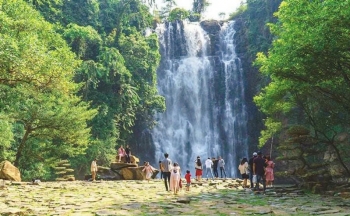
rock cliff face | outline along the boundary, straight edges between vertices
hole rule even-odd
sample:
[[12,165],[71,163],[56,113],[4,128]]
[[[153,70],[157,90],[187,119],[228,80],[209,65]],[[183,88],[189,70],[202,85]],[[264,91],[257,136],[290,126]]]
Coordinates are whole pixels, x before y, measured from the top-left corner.
[[220,55],[219,50],[220,52],[220,35],[221,29],[224,23],[221,21],[212,20],[208,21],[202,21],[200,24],[200,25],[203,29],[203,30],[207,32],[210,39],[209,44],[210,50],[208,54],[211,56],[218,56]]

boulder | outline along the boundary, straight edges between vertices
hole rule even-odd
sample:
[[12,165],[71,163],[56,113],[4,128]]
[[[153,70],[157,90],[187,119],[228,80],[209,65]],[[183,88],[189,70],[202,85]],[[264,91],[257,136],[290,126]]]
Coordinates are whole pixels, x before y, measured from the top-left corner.
[[97,173],[97,178],[96,178],[97,180],[101,179],[106,180],[120,180],[122,179],[121,175],[117,172],[116,172],[110,168],[106,167],[100,167],[99,165]]
[[8,161],[4,161],[0,163],[0,179],[15,181],[20,182],[21,180],[21,176],[19,170],[19,169],[14,166]]
[[114,171],[120,170],[124,168],[132,167],[136,167],[139,165],[135,164],[129,164],[121,162],[122,163],[117,162],[113,162],[110,164],[110,168]]
[[124,168],[120,170],[120,174],[121,174],[124,180],[141,180],[145,179],[144,174],[142,171],[143,167],[127,167],[129,168]]
[[[139,158],[135,157],[137,156],[131,155],[130,156],[130,160],[131,164],[136,164],[136,166],[139,162],[140,161]],[[126,163],[126,158],[124,155],[121,159],[122,162],[120,163]],[[117,154],[116,159],[116,163],[118,163],[119,157]]]

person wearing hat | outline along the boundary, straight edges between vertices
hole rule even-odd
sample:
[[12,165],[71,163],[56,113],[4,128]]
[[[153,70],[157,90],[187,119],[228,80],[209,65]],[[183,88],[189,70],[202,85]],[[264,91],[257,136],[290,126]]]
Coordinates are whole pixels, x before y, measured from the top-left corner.
[[262,156],[262,154],[261,152],[257,152],[258,156],[254,159],[253,166],[253,174],[256,175],[257,181],[255,187],[256,190],[259,191],[259,186],[261,181],[263,185],[263,193],[265,193],[266,188],[265,173],[265,169],[266,165],[265,160]]
[[255,151],[253,154],[253,157],[250,158],[248,163],[249,165],[250,174],[249,172],[249,178],[251,186],[252,189],[254,187],[253,180],[253,164],[254,160],[257,156],[257,154]]

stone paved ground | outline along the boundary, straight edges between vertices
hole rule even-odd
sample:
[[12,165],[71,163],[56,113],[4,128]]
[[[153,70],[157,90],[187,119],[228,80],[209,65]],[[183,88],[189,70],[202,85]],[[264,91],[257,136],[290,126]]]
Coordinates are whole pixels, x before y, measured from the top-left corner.
[[165,191],[164,183],[159,180],[145,181],[114,181],[90,182],[79,181],[71,182],[43,182],[38,185],[21,184],[17,185],[8,185],[0,190],[0,215],[77,215],[81,216],[88,215],[210,215],[322,215],[342,216],[350,215],[350,200],[341,197],[306,194],[294,188],[277,187],[268,190],[266,194],[257,194],[250,190],[239,187],[231,187],[236,180],[228,180],[204,181],[202,185],[193,184],[190,192],[182,191],[177,195]]

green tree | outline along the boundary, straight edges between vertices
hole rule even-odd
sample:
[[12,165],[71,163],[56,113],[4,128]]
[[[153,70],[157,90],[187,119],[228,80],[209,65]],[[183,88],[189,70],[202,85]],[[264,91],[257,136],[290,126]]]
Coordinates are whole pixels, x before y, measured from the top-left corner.
[[90,26],[85,27],[79,26],[75,24],[69,24],[65,30],[64,31],[63,35],[66,40],[74,53],[76,53],[77,57],[82,60],[96,60],[101,48],[102,42],[101,36],[99,35],[97,31]]
[[206,9],[210,4],[208,0],[193,0],[192,9],[193,14],[198,14],[200,18],[201,15]]
[[[44,21],[38,12],[34,10],[26,3],[20,0],[6,1],[0,0],[0,18],[2,25],[0,32],[0,85],[2,91],[0,103],[1,111],[1,116],[8,116],[2,119],[1,128],[7,133],[1,137],[7,137],[2,148],[9,149],[9,141],[11,145],[10,152],[1,159],[13,159],[15,163],[22,171],[32,166],[26,164],[29,157],[36,155],[41,155],[41,157],[32,157],[33,167],[40,162],[47,161],[51,157],[55,157],[72,155],[76,150],[87,145],[90,135],[86,124],[94,115],[95,111],[88,109],[89,105],[74,95],[81,86],[73,82],[74,72],[79,63],[61,36],[54,32],[52,25]],[[51,149],[55,149],[57,154],[53,154]],[[13,136],[8,130],[13,130]],[[38,154],[30,154],[34,151]],[[45,146],[47,152],[43,151]],[[58,145],[63,145],[59,149]]]
[[189,18],[190,13],[186,10],[181,8],[176,8],[172,10],[171,11],[169,15],[168,21],[173,22],[171,21],[179,20],[183,20]]
[[158,49],[158,43],[157,36],[153,34],[147,37],[143,36],[134,29],[130,28],[129,35],[122,35],[120,38],[119,44],[121,52],[125,60],[125,67],[131,72],[133,80],[133,84],[136,88],[137,94],[140,99],[137,110],[138,117],[143,119],[143,121],[147,127],[151,127],[155,124],[153,117],[156,111],[161,112],[165,110],[165,103],[164,98],[158,95],[156,85],[156,70],[160,60],[160,55]]
[[254,99],[265,114],[276,121],[280,121],[285,117],[292,119],[292,115],[302,116],[302,119],[294,118],[296,122],[301,122],[312,129],[311,135],[317,139],[320,144],[325,144],[333,150],[348,176],[350,174],[346,160],[350,155],[349,150],[343,145],[336,142],[337,135],[344,132],[349,132],[349,114],[350,101],[347,96],[350,92],[349,78],[350,74],[349,54],[350,38],[348,27],[350,23],[350,13],[347,9],[350,5],[350,1],[313,1],[301,0],[295,1],[287,0],[281,3],[280,11],[276,14],[279,20],[278,24],[270,24],[271,30],[277,36],[267,56],[261,53],[258,56],[257,62],[260,66],[260,71],[271,79],[271,83]]

